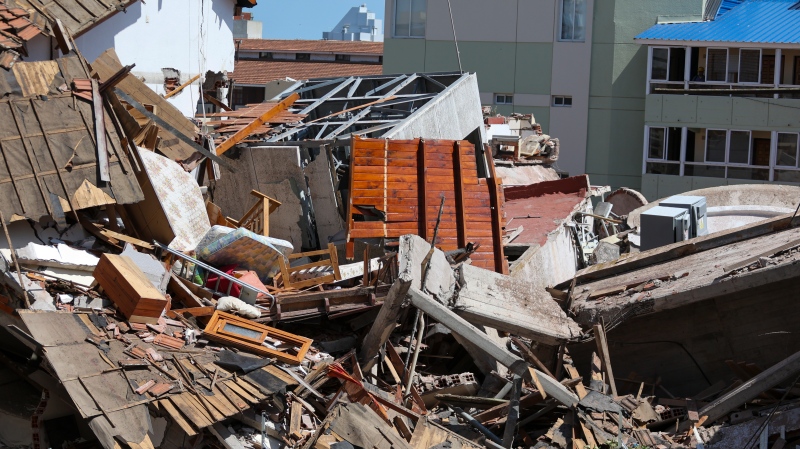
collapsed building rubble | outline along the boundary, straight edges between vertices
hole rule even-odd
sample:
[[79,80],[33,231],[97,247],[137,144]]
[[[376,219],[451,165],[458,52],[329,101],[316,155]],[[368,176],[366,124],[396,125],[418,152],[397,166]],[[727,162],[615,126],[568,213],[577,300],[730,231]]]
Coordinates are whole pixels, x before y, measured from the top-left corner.
[[[0,296],[0,396],[0,442],[8,446],[43,447],[280,449],[546,447],[714,447],[789,447],[800,443],[797,326],[792,314],[800,245],[796,216],[783,215],[638,253],[633,230],[640,195],[591,185],[588,175],[560,178],[551,165],[562,149],[527,117],[483,118],[475,74],[447,73],[303,80],[266,103],[188,118],[132,74],[111,49],[89,64],[72,46],[57,60],[32,63],[14,60],[12,70],[0,69],[6,121],[0,123],[1,184],[6,190],[0,205],[2,288]],[[44,27],[67,42],[74,43],[67,31]]]

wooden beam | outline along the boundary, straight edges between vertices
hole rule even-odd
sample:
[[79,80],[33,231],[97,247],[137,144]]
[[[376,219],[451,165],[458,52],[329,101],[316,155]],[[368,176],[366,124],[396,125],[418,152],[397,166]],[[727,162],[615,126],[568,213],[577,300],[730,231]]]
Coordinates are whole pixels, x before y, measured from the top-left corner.
[[800,352],[797,352],[787,358],[745,382],[740,386],[705,406],[698,412],[699,416],[709,416],[704,425],[708,426],[749,401],[759,396],[759,394],[776,386],[800,372]]
[[287,110],[299,97],[298,93],[294,93],[285,99],[240,130],[223,142],[217,148],[216,153],[218,156],[224,153],[229,149],[250,135],[253,131],[279,114]]
[[203,95],[204,99],[209,102],[220,108],[221,110],[230,112],[234,110],[230,108],[230,107],[224,104],[224,103],[217,99],[204,92]]
[[117,96],[160,127],[171,133],[177,138],[190,146],[196,151],[213,160],[230,171],[235,170],[231,163],[206,149],[200,145],[191,138],[172,126],[164,120],[148,110],[144,106],[127,94],[118,88],[115,88],[114,91]]
[[602,362],[602,366],[606,374],[607,382],[610,386],[613,396],[617,397],[617,391],[611,365],[607,342],[605,332],[602,324],[598,324],[594,326],[594,334],[599,356]]
[[91,79],[94,119],[94,123],[97,152],[97,157],[100,180],[106,182],[110,182],[110,173],[107,146],[105,123],[105,118],[103,104],[103,98],[100,94],[98,81],[95,79]]
[[490,176],[487,180],[489,185],[490,202],[491,206],[493,250],[495,259],[495,271],[504,274],[508,274],[508,265],[505,259],[502,240],[503,232],[503,214],[501,210],[501,183],[498,179],[496,174],[491,152],[488,145],[485,145],[483,149],[486,158]]
[[548,369],[530,349],[523,341],[516,337],[511,337],[512,342],[520,349],[520,353],[527,362],[538,367],[542,372],[555,379],[555,377]]
[[467,224],[468,222],[464,207],[465,187],[462,170],[463,169],[461,141],[455,141],[453,148],[453,158],[455,193],[456,219],[457,233],[457,242],[458,248],[465,248],[467,243]]
[[182,84],[170,92],[163,96],[165,100],[177,94],[190,85],[195,81],[200,78],[201,74],[196,75],[186,82]]
[[55,27],[54,25],[53,30],[59,49],[63,55],[67,55],[72,52],[73,48],[67,31],[60,19],[57,18],[55,21]]
[[369,371],[379,359],[380,348],[385,344],[395,327],[402,306],[411,285],[411,281],[399,279],[392,285],[376,318],[372,326],[363,341],[359,358],[361,361],[363,371]]

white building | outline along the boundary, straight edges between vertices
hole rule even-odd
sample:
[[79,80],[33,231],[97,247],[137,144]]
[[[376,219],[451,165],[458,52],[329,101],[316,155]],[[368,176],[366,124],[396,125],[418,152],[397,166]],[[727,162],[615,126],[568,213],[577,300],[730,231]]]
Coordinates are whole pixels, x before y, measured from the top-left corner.
[[[226,74],[233,71],[235,50],[233,38],[233,21],[240,3],[235,0],[223,0],[201,1],[136,2],[127,7],[126,12],[116,14],[76,39],[79,49],[88,61],[92,61],[109,48],[114,48],[122,64],[136,64],[132,73],[144,80],[147,85],[159,94],[166,94],[168,85],[180,85],[200,74],[201,78],[169,99],[185,116],[194,116],[201,102],[199,86],[209,72],[216,75],[216,79],[206,82],[206,89],[213,88],[215,82],[226,79]],[[228,89],[223,88],[218,97],[223,97]]]
[[375,13],[369,12],[366,5],[363,4],[358,7],[352,7],[348,12],[330,32],[323,32],[323,39],[328,40],[359,41],[383,42],[383,25],[382,20],[375,18]]

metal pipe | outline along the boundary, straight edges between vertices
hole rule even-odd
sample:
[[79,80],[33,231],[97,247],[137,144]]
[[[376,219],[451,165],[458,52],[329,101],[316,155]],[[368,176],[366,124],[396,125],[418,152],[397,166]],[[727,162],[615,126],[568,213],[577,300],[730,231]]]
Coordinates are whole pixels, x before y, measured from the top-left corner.
[[473,426],[490,440],[495,443],[502,446],[502,440],[479,422],[473,417],[465,412],[461,409],[457,407],[453,407],[454,412],[460,416]]
[[493,397],[496,399],[501,399],[505,397],[508,394],[512,387],[512,382],[507,382],[498,393],[498,394]]

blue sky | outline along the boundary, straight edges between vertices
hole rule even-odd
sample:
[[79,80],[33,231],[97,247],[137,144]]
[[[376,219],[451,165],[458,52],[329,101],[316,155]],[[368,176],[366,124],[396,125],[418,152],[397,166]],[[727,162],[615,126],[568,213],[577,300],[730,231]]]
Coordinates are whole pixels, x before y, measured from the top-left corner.
[[370,11],[375,12],[377,18],[383,20],[384,14],[385,0],[258,0],[258,5],[250,10],[253,14],[255,20],[263,21],[263,38],[292,39],[322,39],[322,31],[330,31],[346,13],[351,7],[358,6],[365,3]]

